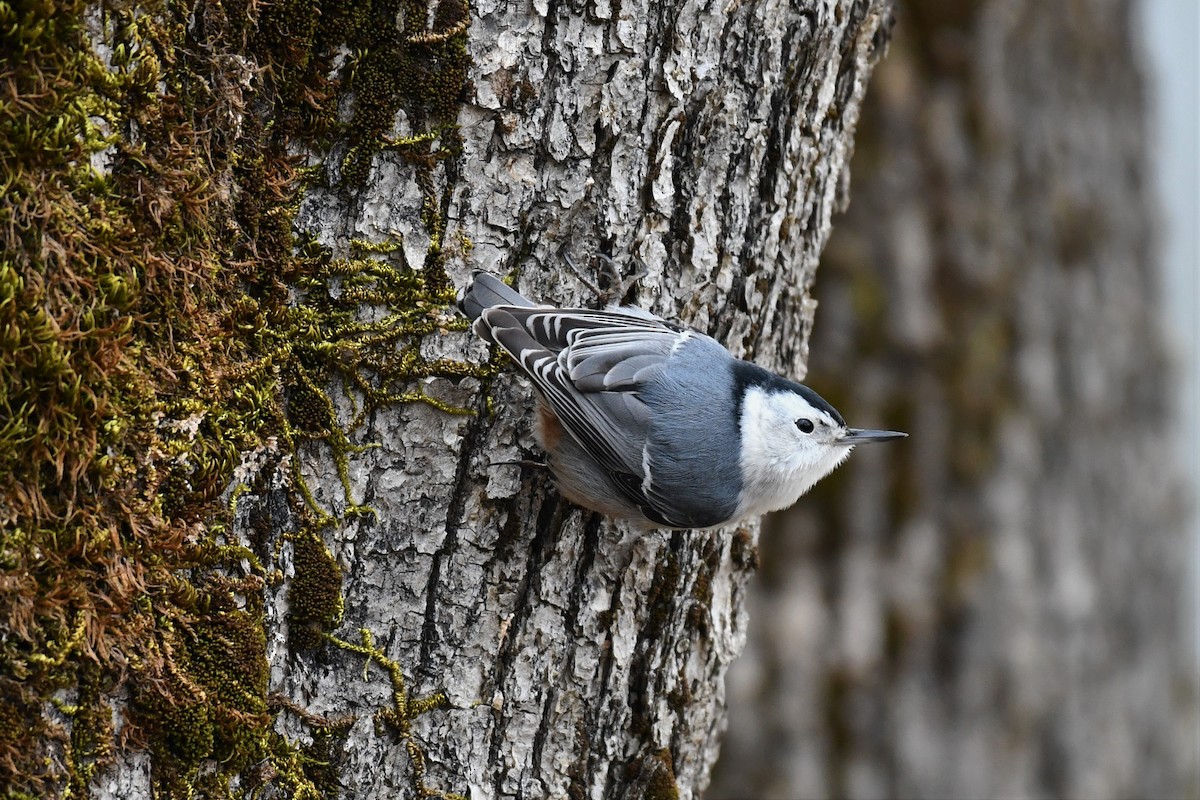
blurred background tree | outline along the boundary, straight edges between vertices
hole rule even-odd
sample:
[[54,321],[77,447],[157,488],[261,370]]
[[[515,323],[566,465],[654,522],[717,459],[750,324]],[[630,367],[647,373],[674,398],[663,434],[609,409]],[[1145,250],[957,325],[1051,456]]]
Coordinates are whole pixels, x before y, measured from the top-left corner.
[[894,41],[872,80],[857,140],[850,211],[836,223],[813,294],[819,300],[808,379],[852,420],[911,431],[908,445],[861,453],[763,534],[761,578],[752,587],[750,644],[729,675],[730,726],[710,798],[911,797],[1164,797],[1196,792],[1195,668],[1184,603],[1188,571],[1183,474],[1173,457],[1172,370],[1164,340],[1160,286],[1160,235],[1152,196],[1147,93],[1132,3],[1111,1],[1065,4],[1023,0],[956,2],[910,0],[898,4]]

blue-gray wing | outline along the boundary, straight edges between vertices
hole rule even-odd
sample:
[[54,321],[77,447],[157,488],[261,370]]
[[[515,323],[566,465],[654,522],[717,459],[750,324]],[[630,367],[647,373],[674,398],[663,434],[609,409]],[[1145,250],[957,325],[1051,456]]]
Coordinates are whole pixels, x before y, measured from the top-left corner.
[[484,310],[475,328],[480,335],[505,349],[530,377],[568,433],[588,451],[626,498],[656,523],[678,527],[701,525],[655,486],[652,477],[653,448],[648,446],[651,424],[648,408],[638,394],[638,388],[661,373],[667,360],[683,342],[698,334],[671,324],[638,309],[585,310],[495,306]]

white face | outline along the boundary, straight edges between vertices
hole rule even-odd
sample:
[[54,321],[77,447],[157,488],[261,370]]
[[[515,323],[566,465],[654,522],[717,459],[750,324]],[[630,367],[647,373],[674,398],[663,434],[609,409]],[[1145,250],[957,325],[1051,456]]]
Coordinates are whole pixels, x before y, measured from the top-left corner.
[[742,472],[746,482],[743,488],[743,507],[738,510],[745,514],[758,514],[790,506],[813,485],[839,465],[854,448],[841,442],[848,429],[827,413],[814,407],[800,395],[790,392],[770,391],[753,386],[748,388],[742,408]]

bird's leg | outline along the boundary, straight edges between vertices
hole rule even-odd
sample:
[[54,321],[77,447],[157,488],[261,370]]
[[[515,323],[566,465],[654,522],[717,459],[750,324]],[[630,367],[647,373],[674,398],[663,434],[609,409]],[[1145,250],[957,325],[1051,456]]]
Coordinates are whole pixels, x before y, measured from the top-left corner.
[[592,291],[603,306],[622,304],[625,298],[641,279],[649,273],[646,265],[638,259],[638,270],[627,278],[622,275],[620,268],[611,258],[603,254],[596,254],[602,267],[600,271],[604,278],[603,283],[605,288],[598,282],[587,275],[575,263],[563,247],[559,254],[566,265],[579,280]]
[[487,467],[510,466],[519,466],[524,468],[545,469],[549,469],[549,465],[546,462],[532,459],[521,459],[510,461],[492,461],[488,463]]
[[490,461],[487,467],[510,466],[519,466],[523,468],[544,469],[548,469],[549,466],[545,459],[544,453],[534,452],[523,447],[518,443],[515,445],[520,452],[521,458],[515,460],[497,461]]

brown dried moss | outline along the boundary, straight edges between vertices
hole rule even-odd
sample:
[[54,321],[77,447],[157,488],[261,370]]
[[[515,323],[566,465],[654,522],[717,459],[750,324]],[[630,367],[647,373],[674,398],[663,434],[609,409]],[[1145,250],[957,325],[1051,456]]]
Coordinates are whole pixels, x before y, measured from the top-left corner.
[[[465,6],[441,4],[461,16],[431,38],[376,23],[395,3],[118,3],[33,2],[0,2],[0,187],[0,233],[5,240],[0,266],[0,626],[0,784],[19,795],[85,794],[93,773],[113,758],[110,695],[122,686],[131,698],[122,738],[151,752],[159,794],[227,795],[231,776],[243,774],[243,787],[274,783],[290,794],[317,796],[294,747],[273,733],[267,700],[261,564],[229,537],[230,507],[220,502],[242,453],[274,440],[286,454],[308,439],[328,442],[343,464],[351,448],[323,393],[330,377],[341,374],[371,404],[436,400],[411,393],[412,379],[431,374],[462,376],[463,365],[420,360],[414,346],[451,298],[441,254],[440,199],[428,190],[434,245],[420,275],[380,253],[342,262],[298,240],[292,224],[301,191],[316,173],[299,169],[294,153],[303,146],[319,159],[333,142],[348,140],[359,164],[389,143],[374,109],[408,109],[410,119],[452,141],[453,110],[465,76]],[[384,51],[400,54],[406,70],[385,85],[367,84]],[[337,119],[339,99],[356,95],[373,100],[372,113]],[[291,500],[299,517],[314,527],[324,519],[298,485]],[[334,51],[343,46],[360,54],[368,69],[332,71]],[[412,146],[419,179],[428,185],[429,144]],[[390,310],[378,324],[358,323],[363,303]],[[406,19],[425,21],[424,5],[408,2]],[[353,290],[336,296],[327,287],[334,278]],[[285,386],[301,387],[288,403]],[[453,157],[444,143],[435,157]]]

